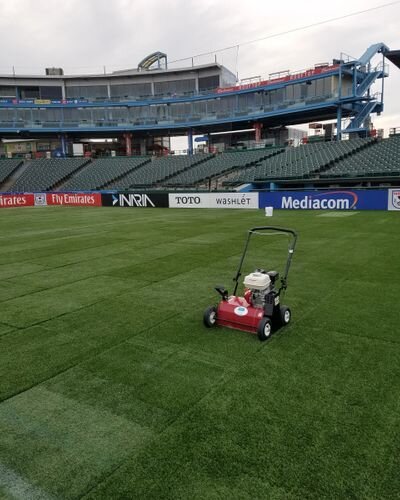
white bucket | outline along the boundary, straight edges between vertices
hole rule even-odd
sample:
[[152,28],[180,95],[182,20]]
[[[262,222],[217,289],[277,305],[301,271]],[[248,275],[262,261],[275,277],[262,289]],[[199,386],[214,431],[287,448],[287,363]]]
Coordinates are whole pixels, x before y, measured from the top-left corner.
[[270,217],[274,216],[273,215],[273,207],[265,207],[265,216]]

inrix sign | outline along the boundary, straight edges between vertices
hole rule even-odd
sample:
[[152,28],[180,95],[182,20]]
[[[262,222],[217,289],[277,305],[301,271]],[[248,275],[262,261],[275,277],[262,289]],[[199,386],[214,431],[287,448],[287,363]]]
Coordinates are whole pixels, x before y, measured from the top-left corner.
[[112,205],[116,206],[125,207],[123,206],[132,207],[155,207],[155,205],[152,201],[147,194],[121,194],[117,195],[112,195],[113,199]]

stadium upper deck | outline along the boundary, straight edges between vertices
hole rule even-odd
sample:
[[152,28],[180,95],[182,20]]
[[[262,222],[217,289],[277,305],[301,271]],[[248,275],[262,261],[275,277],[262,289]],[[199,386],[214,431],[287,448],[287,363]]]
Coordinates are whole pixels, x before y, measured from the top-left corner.
[[[340,139],[342,118],[350,116],[351,120],[346,132],[362,132],[368,129],[370,113],[380,113],[383,109],[383,80],[387,75],[385,57],[396,63],[396,53],[382,43],[370,46],[359,59],[352,60],[334,59],[331,64],[317,65],[310,69],[295,73],[274,73],[269,79],[255,83],[238,85],[232,72],[217,63],[180,69],[161,68],[159,59],[149,59],[158,61],[157,69],[151,69],[151,63],[142,65],[137,69],[101,75],[86,75],[68,76],[52,69],[43,76],[0,76],[0,138],[64,135],[76,137],[91,136],[106,137],[113,133],[151,134],[161,136],[199,133],[204,134],[219,131],[253,127],[257,138],[262,128],[332,119],[337,119],[337,135]],[[373,94],[372,87],[378,80],[382,80],[381,91]],[[376,65],[373,61],[378,54],[382,60]]]

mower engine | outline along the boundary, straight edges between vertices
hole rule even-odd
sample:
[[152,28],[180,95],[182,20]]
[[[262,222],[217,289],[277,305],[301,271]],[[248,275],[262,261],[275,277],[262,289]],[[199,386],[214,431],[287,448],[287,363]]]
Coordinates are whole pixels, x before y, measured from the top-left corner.
[[265,304],[265,298],[268,293],[273,289],[273,283],[270,276],[264,271],[260,270],[256,270],[256,271],[246,276],[243,282],[246,288],[244,296],[247,301],[251,305],[256,308],[264,308]]

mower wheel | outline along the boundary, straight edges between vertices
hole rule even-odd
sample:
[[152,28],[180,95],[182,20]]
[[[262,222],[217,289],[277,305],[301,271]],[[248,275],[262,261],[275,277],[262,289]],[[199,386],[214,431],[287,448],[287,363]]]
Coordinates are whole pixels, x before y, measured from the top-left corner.
[[270,318],[266,317],[264,317],[259,323],[257,331],[258,336],[259,340],[264,341],[271,337],[272,331],[272,323]]
[[280,317],[281,325],[284,326],[285,326],[290,323],[291,319],[291,312],[290,308],[284,305],[283,304],[280,308]]
[[214,306],[209,306],[205,311],[203,317],[203,321],[205,326],[209,328],[215,326],[217,318],[217,308]]

